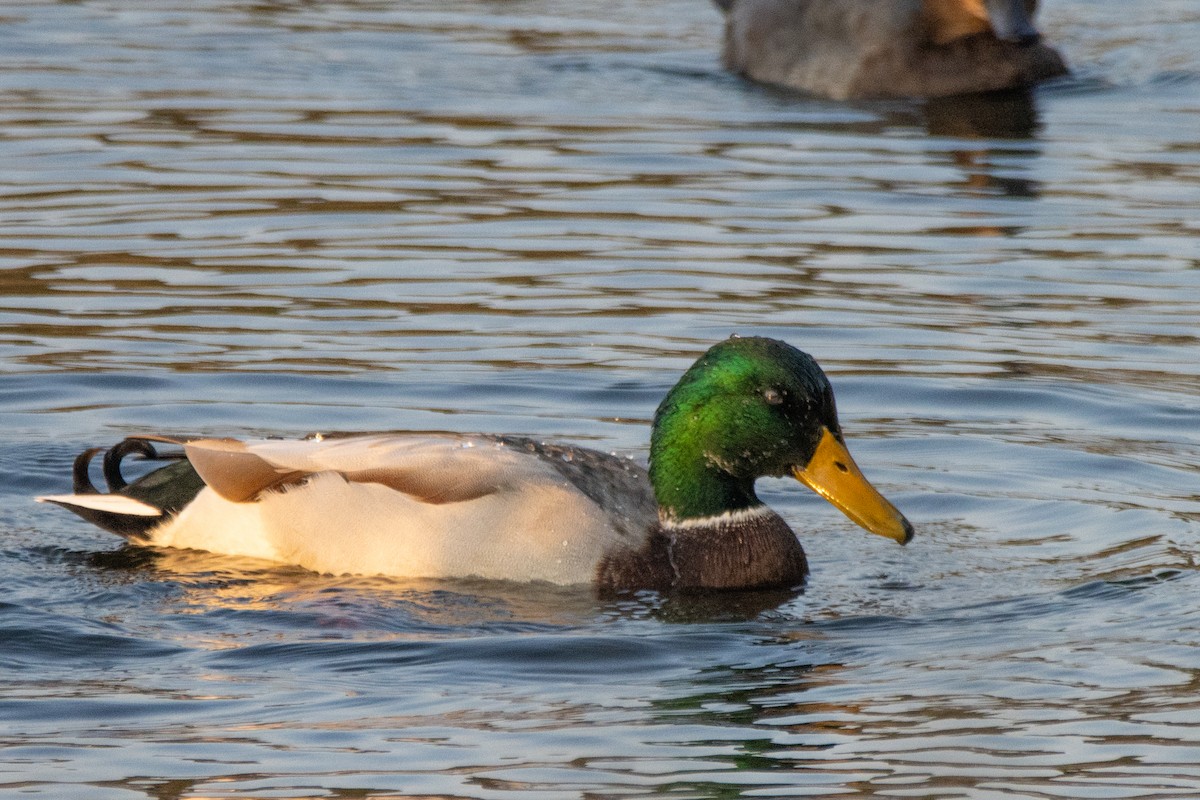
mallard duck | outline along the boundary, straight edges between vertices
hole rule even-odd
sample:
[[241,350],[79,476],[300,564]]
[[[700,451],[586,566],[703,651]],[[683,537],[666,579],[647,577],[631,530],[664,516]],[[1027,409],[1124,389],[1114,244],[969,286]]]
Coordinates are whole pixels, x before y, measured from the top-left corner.
[[756,81],[785,86],[836,99],[880,97],[930,97],[979,92],[1025,86],[1068,71],[1059,53],[1042,42],[1032,20],[1037,0],[716,0],[727,14],[723,58],[726,67]]
[[[757,477],[794,475],[868,531],[905,543],[914,535],[911,524],[865,480],[843,443],[830,382],[812,357],[779,340],[737,336],[713,346],[691,366],[659,405],[653,421],[648,471],[628,459],[590,449],[511,436],[417,433],[314,435],[302,440],[177,439],[157,436],[131,437],[107,452],[103,466],[110,493],[98,493],[87,474],[99,447],[84,451],[74,462],[74,494],[41,497],[137,544],[197,549],[295,564],[318,572],[436,578],[466,577],[594,585],[605,591],[645,588],[669,590],[793,587],[808,573],[804,551],[788,524],[755,496]],[[179,446],[173,460],[127,485],[121,473],[122,460],[134,453],[151,459],[172,459],[158,449],[163,443]]]

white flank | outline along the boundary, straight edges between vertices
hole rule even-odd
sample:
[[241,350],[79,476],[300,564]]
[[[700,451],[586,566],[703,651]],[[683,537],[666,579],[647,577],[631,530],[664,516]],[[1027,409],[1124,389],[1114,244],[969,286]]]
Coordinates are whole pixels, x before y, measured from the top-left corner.
[[71,495],[61,495],[41,496],[34,499],[39,502],[50,502],[111,513],[136,516],[157,517],[163,515],[161,510],[145,503],[126,496],[107,494],[75,494]]
[[[612,549],[626,543],[593,501],[554,475],[515,490],[505,489],[460,502],[428,503],[378,483],[352,483],[336,472],[313,474],[302,484],[264,493],[254,502],[234,503],[205,488],[178,516],[169,519],[151,534],[151,544],[275,560],[330,574],[387,575],[410,578],[476,577],[522,581],[544,581],[560,584],[585,584],[594,579],[597,563]],[[535,468],[541,460],[529,459]]]

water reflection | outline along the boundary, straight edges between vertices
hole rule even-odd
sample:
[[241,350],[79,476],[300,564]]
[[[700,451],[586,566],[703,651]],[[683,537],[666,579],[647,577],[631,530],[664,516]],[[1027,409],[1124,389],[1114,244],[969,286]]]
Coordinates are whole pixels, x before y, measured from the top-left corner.
[[923,106],[926,128],[931,135],[964,138],[1010,139],[1034,139],[1041,129],[1034,90],[1027,88],[1004,91],[929,99]]
[[[293,630],[342,631],[349,635],[400,634],[407,638],[439,631],[460,633],[465,626],[495,632],[513,625],[562,626],[588,621],[597,613],[598,603],[589,587],[521,586],[499,581],[465,580],[449,581],[405,580],[366,576],[327,576],[253,559],[231,558],[198,551],[123,546],[119,549],[86,555],[86,563],[120,583],[158,582],[174,591],[173,613],[209,617],[214,628],[236,627],[243,634],[228,640],[228,647],[243,647],[252,642],[254,622],[277,617],[276,627]],[[231,626],[229,614],[243,615],[248,618]]]

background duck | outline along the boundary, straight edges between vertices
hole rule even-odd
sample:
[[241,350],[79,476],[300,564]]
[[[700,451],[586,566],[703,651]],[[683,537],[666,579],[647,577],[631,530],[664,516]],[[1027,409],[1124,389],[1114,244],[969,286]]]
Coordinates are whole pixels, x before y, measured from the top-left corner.
[[[319,572],[425,577],[476,577],[565,584],[592,583],[603,590],[790,587],[802,582],[808,570],[803,550],[787,523],[758,499],[753,486],[757,477],[794,475],[867,530],[906,544],[914,531],[906,519],[865,480],[844,446],[829,382],[812,357],[778,340],[750,337],[728,339],[705,352],[661,402],[653,422],[648,472],[629,460],[590,449],[505,436],[434,433],[393,433],[316,436],[297,441],[134,437],[109,450],[103,462],[109,494],[96,492],[87,474],[98,448],[88,449],[75,460],[74,494],[42,497],[136,543],[200,549],[291,563]],[[121,474],[121,460],[131,454],[175,460],[128,485]],[[161,456],[153,445],[166,442],[183,448],[176,456]]]
[[723,57],[726,67],[756,81],[786,86],[836,99],[880,97],[933,97],[1018,87],[1067,73],[1066,65],[1057,51],[1043,43],[1032,22],[1037,0],[716,0],[727,16]]

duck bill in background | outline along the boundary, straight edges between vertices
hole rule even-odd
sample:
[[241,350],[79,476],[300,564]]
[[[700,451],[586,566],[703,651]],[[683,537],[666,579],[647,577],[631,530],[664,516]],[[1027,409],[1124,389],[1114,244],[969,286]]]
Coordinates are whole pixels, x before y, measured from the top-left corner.
[[913,527],[902,514],[866,480],[843,443],[826,427],[815,453],[806,466],[792,468],[796,478],[836,507],[854,522],[868,531],[905,544],[913,537]]
[[991,26],[996,37],[1001,40],[1024,44],[1033,44],[1040,40],[1040,35],[1033,23],[1025,0],[985,0],[985,5]]

